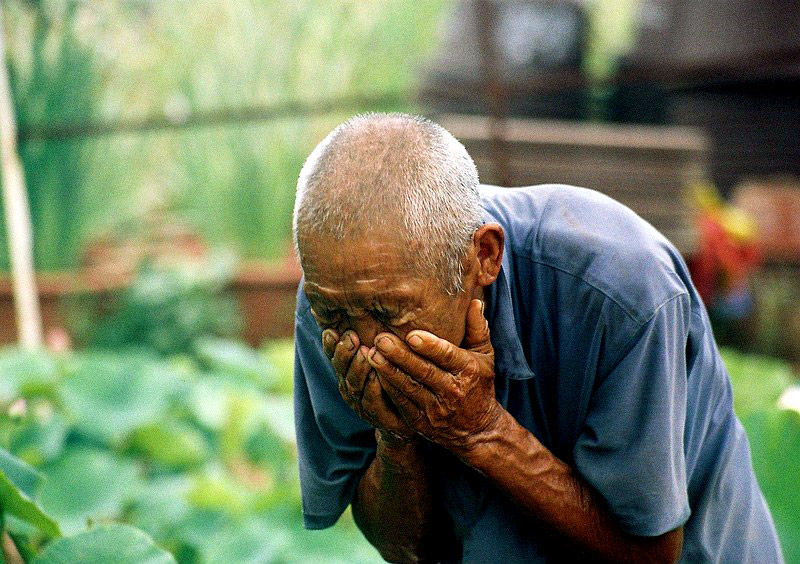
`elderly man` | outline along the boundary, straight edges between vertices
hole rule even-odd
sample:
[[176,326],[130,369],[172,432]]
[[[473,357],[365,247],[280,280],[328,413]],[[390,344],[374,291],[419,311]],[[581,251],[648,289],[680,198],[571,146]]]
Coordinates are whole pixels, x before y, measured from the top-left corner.
[[304,274],[296,312],[295,408],[305,526],[314,529],[332,526],[349,504],[358,527],[388,561],[511,562],[561,560],[573,556],[609,561],[773,562],[782,560],[773,524],[753,475],[747,438],[733,412],[730,382],[717,351],[705,311],[679,253],[656,230],[625,207],[594,191],[560,185],[508,189],[480,186],[474,164],[462,146],[440,126],[413,116],[376,114],[356,117],[335,129],[309,156],[299,177],[293,231]]

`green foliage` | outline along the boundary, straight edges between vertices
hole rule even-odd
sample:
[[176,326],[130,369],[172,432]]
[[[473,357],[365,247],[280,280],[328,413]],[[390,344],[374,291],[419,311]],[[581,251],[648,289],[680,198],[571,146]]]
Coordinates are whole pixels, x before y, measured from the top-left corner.
[[[4,1],[3,6],[13,22],[10,27],[16,31],[26,31],[27,43],[22,54],[20,41],[11,41],[9,57],[12,95],[20,130],[35,125],[81,121],[93,117],[99,104],[99,82],[102,71],[92,46],[80,38],[76,28],[79,16],[77,3],[67,2],[55,9],[48,3],[36,3],[35,9],[24,9],[18,4],[7,7]],[[43,269],[62,269],[75,263],[86,227],[86,216],[75,212],[85,206],[85,185],[88,181],[91,155],[84,143],[74,140],[34,141],[20,144],[19,150],[29,190],[29,201],[34,233],[34,256],[36,265]],[[9,269],[4,230],[0,229],[0,269]]]
[[754,468],[758,481],[772,514],[782,545],[787,562],[800,562],[800,491],[797,487],[797,478],[800,474],[800,414],[791,410],[779,409],[777,401],[786,388],[793,382],[791,371],[785,363],[773,358],[742,354],[726,348],[722,353],[734,387],[734,407],[748,435]]
[[134,527],[118,524],[101,526],[75,536],[62,538],[49,545],[43,553],[34,560],[34,564],[72,564],[78,562],[85,564],[105,564],[111,562],[123,563],[164,564],[174,563],[175,559],[167,552],[157,547],[149,537]]
[[[0,471],[19,482],[11,489],[0,483],[0,495],[14,497],[13,512],[2,499],[7,525],[19,546],[43,562],[83,561],[83,555],[98,551],[96,561],[137,562],[144,558],[163,559],[150,540],[182,563],[273,562],[330,562],[338,558],[349,563],[381,561],[347,516],[332,531],[310,532],[302,530],[291,398],[292,341],[271,342],[263,351],[252,350],[239,343],[208,338],[197,356],[163,357],[140,350],[29,354],[11,348],[0,351],[0,366],[14,366],[26,385],[13,387],[14,395],[5,397],[0,423],[0,447],[28,460],[35,468],[0,452]],[[119,545],[119,560],[109,559],[108,542]],[[119,528],[113,523],[123,523],[139,529]],[[58,540],[59,530],[68,536]],[[38,504],[33,502],[38,487]]]
[[776,403],[783,392],[791,383],[793,379],[790,367],[784,362],[778,359],[769,357],[743,354],[732,349],[723,349],[722,353],[724,362],[728,370],[735,393],[734,398],[734,408],[739,418],[744,418],[755,412],[770,411],[776,410]]
[[8,477],[4,471],[0,470],[0,507],[4,514],[16,517],[38,528],[45,534],[51,536],[56,536],[60,534],[59,525],[50,517],[19,487]]
[[239,313],[234,298],[225,291],[234,271],[233,261],[225,255],[215,255],[206,260],[166,264],[147,261],[142,263],[130,285],[110,295],[76,301],[72,304],[74,325],[80,341],[92,347],[113,349],[131,347],[141,347],[165,355],[193,352],[197,340],[208,335],[233,335],[240,325]]
[[[69,269],[79,265],[82,243],[122,218],[137,221],[150,202],[168,200],[211,244],[230,246],[240,257],[280,260],[289,247],[291,215],[296,178],[304,158],[328,130],[353,113],[380,110],[410,110],[416,71],[433,46],[438,18],[448,2],[400,0],[373,2],[321,0],[226,2],[222,0],[196,0],[189,9],[178,9],[170,2],[95,2],[6,0],[2,6],[6,17],[15,104],[22,129],[71,123],[134,121],[164,115],[178,125],[193,112],[225,112],[245,108],[389,94],[402,101],[388,105],[354,102],[351,108],[316,116],[302,115],[252,122],[59,140],[25,140],[21,146],[34,220],[36,265],[39,270]],[[7,248],[0,228],[0,271],[8,268]]]
[[796,486],[800,474],[800,413],[788,410],[766,410],[752,413],[742,421],[750,439],[750,443],[755,472],[772,514],[782,545],[787,562],[800,562],[800,489]]

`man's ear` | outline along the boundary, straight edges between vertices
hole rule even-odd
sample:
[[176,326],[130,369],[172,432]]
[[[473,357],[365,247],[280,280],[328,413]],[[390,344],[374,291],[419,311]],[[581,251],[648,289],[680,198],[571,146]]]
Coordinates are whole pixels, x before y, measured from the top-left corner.
[[485,287],[491,285],[496,279],[499,273],[502,261],[504,249],[504,231],[502,227],[496,223],[489,223],[483,225],[475,231],[473,238],[473,243],[478,263],[477,281],[478,285]]

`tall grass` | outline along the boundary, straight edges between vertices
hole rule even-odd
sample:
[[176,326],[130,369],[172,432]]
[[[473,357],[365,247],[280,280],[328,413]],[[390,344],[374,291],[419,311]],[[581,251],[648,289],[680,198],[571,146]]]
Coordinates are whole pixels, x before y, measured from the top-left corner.
[[[24,65],[19,59],[12,59],[11,72],[12,90],[19,127],[23,129],[33,124],[55,124],[82,120],[92,115],[97,99],[95,79],[97,70],[90,49],[79,41],[73,29],[76,12],[76,4],[67,4],[57,20],[44,9],[33,10],[28,14],[15,14],[16,24],[27,24],[29,43],[28,62]],[[84,145],[79,140],[21,143],[20,153],[27,181],[35,244],[34,257],[38,269],[57,269],[67,267],[78,251],[83,227],[80,210],[84,205],[84,190],[90,165]],[[4,229],[0,256],[0,268],[9,268]],[[24,15],[29,16],[25,22],[21,21]]]
[[[294,101],[314,101],[346,96],[392,93],[411,98],[417,69],[435,42],[436,23],[448,2],[321,0],[226,2],[222,0],[158,3],[154,2],[84,3],[66,0],[36,3],[10,0],[2,4],[10,21],[15,98],[21,126],[135,119],[162,113],[177,115]],[[244,258],[279,259],[288,247],[294,184],[304,157],[331,127],[352,113],[375,109],[412,110],[410,101],[387,108],[353,107],[352,111],[313,118],[300,116],[272,121],[68,140],[24,142],[22,148],[35,225],[36,265],[41,271],[76,267],[85,240],[124,221],[135,221],[153,202],[165,203],[212,243],[230,246]],[[8,269],[6,246],[0,247],[0,269]]]

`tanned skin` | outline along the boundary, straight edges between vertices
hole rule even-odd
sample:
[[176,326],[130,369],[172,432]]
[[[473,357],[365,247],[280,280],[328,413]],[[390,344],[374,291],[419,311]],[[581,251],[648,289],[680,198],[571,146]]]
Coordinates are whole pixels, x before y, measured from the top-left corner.
[[324,244],[309,245],[305,256],[306,293],[318,322],[323,328],[323,346],[336,370],[343,399],[363,418],[377,429],[377,455],[361,479],[353,504],[354,516],[363,533],[388,561],[413,562],[436,559],[435,546],[443,531],[436,531],[438,502],[431,490],[431,473],[419,441],[428,440],[449,450],[500,488],[531,518],[530,527],[543,527],[562,537],[564,546],[605,562],[676,562],[682,550],[682,527],[656,537],[638,537],[622,531],[600,497],[574,469],[556,457],[495,400],[494,388],[494,355],[483,310],[483,289],[496,281],[502,259],[504,231],[498,224],[487,224],[476,230],[467,258],[463,292],[450,297],[432,280],[414,277],[405,267],[405,250],[397,240],[360,238],[344,243],[347,253],[331,253]]

